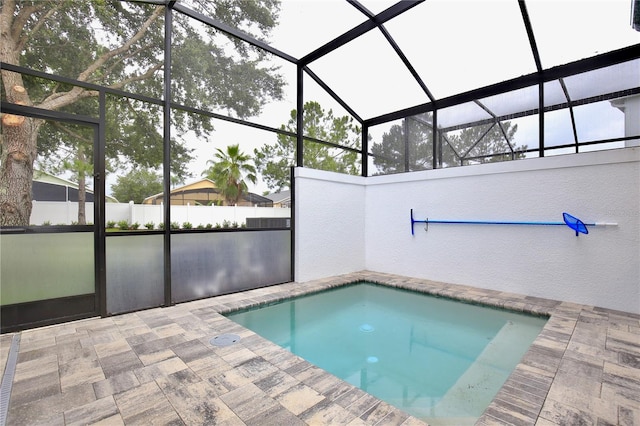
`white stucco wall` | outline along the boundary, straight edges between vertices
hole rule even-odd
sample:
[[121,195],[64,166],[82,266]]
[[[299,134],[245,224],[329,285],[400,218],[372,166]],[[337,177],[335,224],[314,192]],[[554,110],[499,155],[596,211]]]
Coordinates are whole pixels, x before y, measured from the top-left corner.
[[365,269],[365,178],[325,172],[304,168],[296,168],[295,173],[295,279],[300,282],[358,271]]
[[[296,225],[297,240],[304,241],[296,249],[296,277],[298,281],[363,269],[423,278],[574,302],[640,313],[640,148],[605,151],[379,177],[353,178],[348,184],[328,173],[304,171],[298,174],[296,210],[301,212]],[[414,237],[410,231],[410,208],[416,218],[504,221],[562,221],[562,213],[567,212],[586,222],[618,222],[617,227],[590,227],[588,235],[577,236],[565,226],[449,225],[431,224],[427,233],[421,224],[416,224]],[[327,224],[342,220],[343,215],[352,217],[343,229],[318,234],[320,218]],[[309,244],[304,238],[320,238],[322,244]],[[305,212],[309,198],[315,198],[310,212]],[[355,254],[352,263],[343,257],[346,252]],[[355,228],[359,222],[364,227],[363,236]],[[358,245],[363,237],[364,255]],[[305,187],[314,193],[304,195]],[[313,267],[312,260],[323,267]],[[315,218],[308,224],[306,218]]]

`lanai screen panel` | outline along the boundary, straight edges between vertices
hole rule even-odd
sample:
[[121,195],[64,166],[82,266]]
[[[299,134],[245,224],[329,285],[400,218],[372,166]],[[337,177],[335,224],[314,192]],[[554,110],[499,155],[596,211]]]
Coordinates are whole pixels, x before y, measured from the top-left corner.
[[328,84],[333,90],[363,118],[368,118],[426,102],[429,100],[396,53],[378,30],[372,30],[343,46],[324,56],[310,64],[309,68]]
[[442,98],[530,73],[536,70],[528,39],[517,2],[491,2],[427,1],[390,21],[386,26],[391,34],[417,71],[426,85],[436,98]]
[[438,128],[448,128],[484,120],[491,119],[492,115],[486,110],[480,102],[468,102],[467,103],[461,104],[455,106],[442,109],[438,111]]
[[271,45],[297,58],[301,58],[316,49],[322,46],[366,20],[365,16],[347,2],[341,1],[311,0],[302,1],[282,1],[278,26],[274,29],[271,39]]
[[589,1],[579,2],[563,0],[565,1],[527,1],[526,3],[540,54],[542,66],[548,68],[640,43],[640,32],[634,31],[630,24],[630,0]]
[[571,99],[576,100],[584,99],[595,96],[603,95],[640,87],[640,59],[635,60],[596,70],[571,76],[564,79],[566,85]]

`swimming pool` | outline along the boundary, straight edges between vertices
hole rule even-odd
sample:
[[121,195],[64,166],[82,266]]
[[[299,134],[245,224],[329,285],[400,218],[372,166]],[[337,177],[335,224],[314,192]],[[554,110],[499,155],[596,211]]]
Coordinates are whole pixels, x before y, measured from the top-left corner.
[[414,416],[433,424],[473,424],[481,415],[545,324],[547,319],[463,303],[369,283],[359,283],[250,310],[228,313],[227,317],[327,371]]

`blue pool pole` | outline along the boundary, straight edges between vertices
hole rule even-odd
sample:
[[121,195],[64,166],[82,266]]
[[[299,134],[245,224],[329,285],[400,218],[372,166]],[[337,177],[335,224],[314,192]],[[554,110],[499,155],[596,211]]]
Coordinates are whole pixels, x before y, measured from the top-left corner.
[[483,225],[515,225],[538,226],[567,226],[575,231],[577,236],[581,233],[588,234],[588,230],[587,226],[617,226],[617,223],[605,223],[601,222],[589,223],[584,223],[579,219],[567,213],[563,213],[564,222],[547,222],[525,221],[490,221],[468,220],[435,220],[431,219],[419,220],[414,219],[413,214],[413,209],[411,209],[411,232],[414,236],[414,224],[416,223],[435,224],[460,224]]

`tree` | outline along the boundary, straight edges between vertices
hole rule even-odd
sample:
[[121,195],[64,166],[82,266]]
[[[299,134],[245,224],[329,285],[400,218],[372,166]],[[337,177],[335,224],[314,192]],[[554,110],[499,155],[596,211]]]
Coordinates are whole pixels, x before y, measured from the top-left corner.
[[71,179],[78,183],[78,224],[86,224],[86,213],[85,209],[86,195],[86,190],[92,179],[93,173],[93,164],[91,160],[93,153],[93,130],[84,126],[53,122],[47,122],[40,128],[38,139],[39,156],[42,160],[38,162],[38,168],[51,174],[56,175],[71,171]]
[[[308,101],[303,106],[304,135],[316,139],[351,148],[359,148],[361,133],[359,126],[355,125],[351,116],[335,117],[332,110],[325,111],[318,102]],[[262,176],[264,181],[270,189],[280,191],[289,187],[290,183],[290,167],[296,164],[296,138],[278,133],[276,144],[272,145],[265,145],[254,151],[256,167]],[[351,174],[359,174],[358,152],[333,147],[305,139],[303,151],[304,167]],[[288,123],[281,126],[281,130],[296,132],[297,110],[292,110]]]
[[213,159],[206,162],[211,165],[203,174],[207,178],[212,180],[220,191],[228,205],[236,205],[243,194],[248,193],[248,189],[245,179],[255,184],[257,180],[255,167],[248,163],[251,161],[251,157],[240,151],[239,144],[227,146],[226,152],[217,147]]
[[[432,162],[432,144],[433,136],[431,127],[423,123],[430,121],[430,116],[425,116],[423,120],[405,120],[402,125],[393,125],[382,137],[382,142],[371,144],[371,151],[374,163],[382,172],[382,174],[388,174],[409,171],[427,170]],[[405,159],[405,146],[408,145],[409,150],[408,155]],[[408,163],[408,170],[405,170],[405,163]]]
[[447,165],[460,165],[461,160],[483,163],[495,162],[507,160],[514,158],[521,158],[525,155],[522,151],[526,149],[526,146],[518,147],[513,147],[513,155],[512,150],[514,136],[517,131],[517,124],[512,124],[508,120],[500,123],[492,123],[463,128],[460,132],[447,137],[447,144],[451,148],[452,155],[455,149],[455,154],[447,157]]
[[[383,134],[381,142],[371,144],[371,150],[374,163],[382,174],[431,169],[433,162],[433,132],[431,124],[431,114],[427,113],[414,118],[405,119],[402,125],[393,125],[389,130]],[[464,162],[474,161],[483,163],[501,161],[512,158],[512,142],[517,129],[517,125],[513,125],[508,121],[503,122],[484,124],[466,127],[455,131],[447,131],[439,130],[438,134],[442,144],[442,167],[457,166]],[[521,158],[526,147],[513,148],[513,156]],[[408,157],[404,154],[408,143]]]
[[[112,0],[77,1],[71,0],[2,0],[0,12],[0,61],[23,66],[104,86],[158,98],[162,98],[164,46],[164,6]],[[258,114],[268,100],[281,98],[283,82],[275,67],[265,64],[266,54],[258,49],[197,23],[178,13],[174,13],[172,45],[172,101],[207,110],[227,110],[233,117],[244,118]],[[4,114],[2,120],[2,140],[0,156],[0,225],[28,225],[31,211],[31,189],[34,163],[38,157],[44,163],[55,158],[75,158],[65,164],[70,167],[89,164],[93,154],[92,137],[87,129],[74,137],[59,130],[53,139],[43,138],[43,134],[57,132],[46,129],[52,122],[31,118]],[[106,153],[111,169],[127,165],[156,168],[162,161],[162,115],[157,105],[110,96],[107,105]],[[3,101],[78,114],[98,116],[97,91],[27,76],[2,69]],[[249,2],[197,1],[189,3],[199,11],[264,40],[277,23],[280,3],[276,0],[257,0]],[[184,165],[192,157],[179,136],[190,129],[200,135],[213,129],[209,117],[173,110],[172,123],[178,136],[171,139],[172,171],[179,175],[186,173]],[[92,167],[82,167],[73,171],[80,182],[93,173]],[[61,148],[68,153],[55,155]],[[43,153],[51,153],[49,157],[41,158]],[[235,48],[229,50],[229,39]]]
[[145,169],[132,170],[129,174],[122,176],[118,176],[116,183],[111,186],[113,196],[121,202],[127,202],[132,201],[137,204],[141,204],[145,198],[163,191],[163,185],[161,176],[155,172]]

